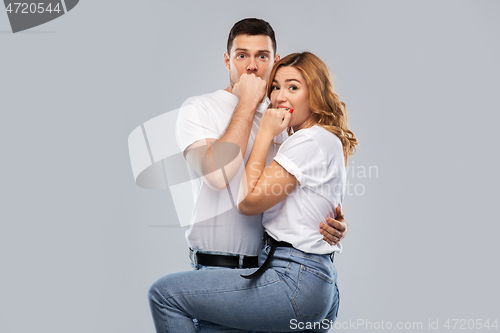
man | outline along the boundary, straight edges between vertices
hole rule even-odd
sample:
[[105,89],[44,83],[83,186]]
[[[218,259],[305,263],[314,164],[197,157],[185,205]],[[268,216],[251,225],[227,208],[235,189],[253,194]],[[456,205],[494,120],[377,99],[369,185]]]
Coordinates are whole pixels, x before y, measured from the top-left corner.
[[[263,228],[261,223],[263,215],[245,216],[237,211],[237,199],[241,177],[255,138],[263,111],[268,108],[269,101],[266,97],[266,87],[273,64],[281,58],[276,52],[276,44],[274,32],[269,23],[259,19],[245,19],[236,23],[231,30],[228,39],[227,50],[224,54],[224,62],[230,74],[230,83],[227,88],[210,94],[189,98],[183,105],[179,113],[176,130],[178,144],[191,168],[191,173],[196,175],[192,181],[195,200],[195,204],[190,227],[186,234],[187,241],[190,248],[190,258],[195,269],[202,269],[218,267],[233,268],[246,268],[257,267],[257,255],[262,245]],[[347,227],[339,207],[337,213],[337,220],[326,218],[327,223],[318,222],[318,230],[330,244],[336,244],[344,237]],[[281,133],[269,149],[267,164],[271,162],[279,149],[279,145],[287,138],[286,133]]]

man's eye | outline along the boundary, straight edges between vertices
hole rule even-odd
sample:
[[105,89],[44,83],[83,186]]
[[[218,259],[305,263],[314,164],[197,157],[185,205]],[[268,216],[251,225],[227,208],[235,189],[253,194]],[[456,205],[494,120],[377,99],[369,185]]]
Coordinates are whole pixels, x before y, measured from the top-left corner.
[[261,55],[260,54],[260,59],[263,60],[267,59],[267,55],[263,55],[265,54]]
[[242,59],[246,56],[243,54],[239,54],[238,53],[237,58]]

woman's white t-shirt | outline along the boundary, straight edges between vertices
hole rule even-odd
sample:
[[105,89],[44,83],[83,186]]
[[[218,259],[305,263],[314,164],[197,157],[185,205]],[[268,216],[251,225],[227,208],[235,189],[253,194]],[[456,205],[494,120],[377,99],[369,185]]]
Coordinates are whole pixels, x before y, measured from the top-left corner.
[[[324,241],[319,231],[319,224],[324,221],[327,216],[335,218],[335,208],[342,203],[344,197],[346,184],[346,172],[342,144],[338,137],[322,127],[315,125],[315,126],[297,131],[281,145],[274,160],[297,179],[299,184],[280,203],[263,213],[263,225],[267,233],[276,240],[290,243],[296,248],[307,253],[324,254],[341,251],[341,244],[333,246]],[[273,192],[281,189],[274,188],[273,187]]]

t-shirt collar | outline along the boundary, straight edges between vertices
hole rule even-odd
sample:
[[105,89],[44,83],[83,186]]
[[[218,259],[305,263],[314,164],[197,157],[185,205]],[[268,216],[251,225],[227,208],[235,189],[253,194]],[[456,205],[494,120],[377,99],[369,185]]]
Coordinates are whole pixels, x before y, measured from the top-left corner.
[[256,111],[260,113],[262,113],[267,109],[271,102],[269,98],[267,96],[264,101],[264,102],[258,104]]

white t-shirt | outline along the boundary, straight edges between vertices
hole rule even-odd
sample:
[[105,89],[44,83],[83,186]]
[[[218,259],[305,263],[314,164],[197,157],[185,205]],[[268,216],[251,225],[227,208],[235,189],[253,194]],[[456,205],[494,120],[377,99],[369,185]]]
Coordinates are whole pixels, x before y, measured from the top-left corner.
[[[221,252],[249,255],[258,255],[262,242],[263,231],[262,222],[262,214],[251,216],[241,215],[237,210],[237,199],[240,182],[244,169],[253,145],[263,112],[267,109],[270,102],[267,98],[264,103],[259,104],[255,116],[243,161],[238,172],[229,183],[226,189],[215,191],[199,178],[194,176],[191,182],[195,204],[191,217],[191,225],[186,234],[187,243],[191,248],[202,251]],[[236,96],[224,90],[219,90],[213,93],[189,98],[180,109],[176,126],[176,136],[179,147],[183,152],[189,146],[197,141],[210,138],[219,139],[224,133],[229,123],[238,101]],[[266,164],[270,165],[280,146],[272,143],[269,150]],[[281,143],[288,137],[284,132],[279,136],[275,138],[275,142]],[[195,175],[195,170],[190,169],[190,175]]]
[[320,126],[316,125],[309,128],[299,130],[282,144],[274,160],[290,173],[295,176],[299,184],[285,199],[264,213],[263,220],[263,225],[267,233],[278,241],[284,241],[290,243],[299,250],[310,253],[323,254],[341,251],[341,244],[332,246],[323,240],[323,236],[319,232],[319,224],[327,216],[335,218],[335,208],[342,203],[344,197],[346,184],[346,175],[342,144],[338,137]]

